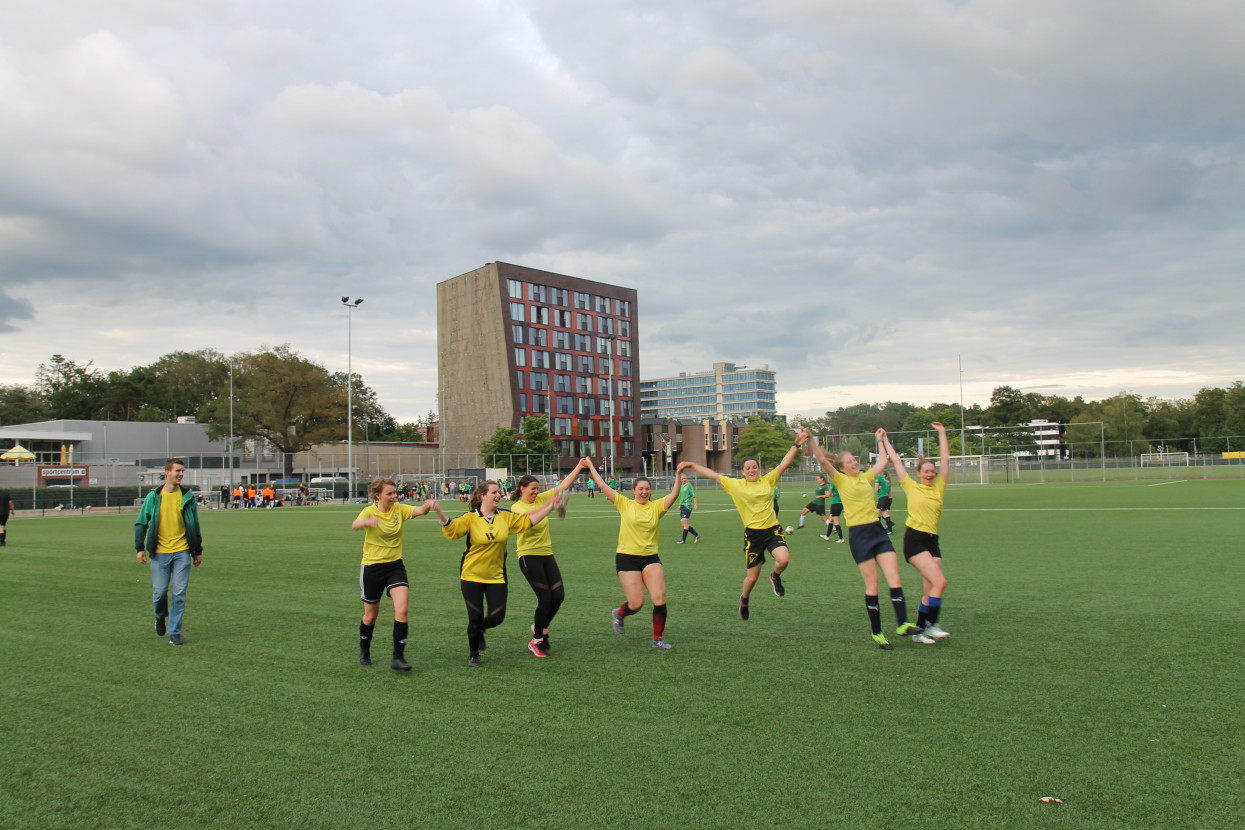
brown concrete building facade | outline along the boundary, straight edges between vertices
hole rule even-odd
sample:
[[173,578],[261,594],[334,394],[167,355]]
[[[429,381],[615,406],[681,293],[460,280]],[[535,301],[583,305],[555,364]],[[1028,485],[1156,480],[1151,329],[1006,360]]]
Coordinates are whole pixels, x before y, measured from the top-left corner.
[[520,427],[524,416],[546,416],[558,455],[557,470],[568,469],[582,456],[614,460],[614,469],[621,476],[640,472],[639,399],[638,294],[632,289],[496,261],[437,284],[438,349],[442,434],[448,453],[472,453],[500,426]]

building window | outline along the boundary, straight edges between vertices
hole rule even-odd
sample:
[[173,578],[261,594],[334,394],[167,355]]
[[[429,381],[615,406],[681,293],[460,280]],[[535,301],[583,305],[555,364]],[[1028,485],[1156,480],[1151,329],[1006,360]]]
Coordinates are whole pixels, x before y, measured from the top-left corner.
[[591,416],[596,414],[595,399],[591,398],[578,398],[578,414]]
[[593,373],[594,362],[592,356],[581,355],[579,358],[579,367],[578,371],[585,373]]
[[570,376],[566,375],[556,374],[554,376],[554,391],[559,392],[571,392]]
[[508,290],[510,298],[518,299],[522,299],[522,284],[520,280],[508,279]]
[[516,379],[517,389],[522,390],[525,388],[525,373],[520,371],[516,373]]
[[634,445],[634,441],[624,440],[621,443],[620,455],[625,457],[635,455]]
[[529,328],[529,345],[534,345],[542,347],[547,346],[547,329],[539,328]]
[[572,455],[572,449],[574,442],[570,440],[562,440],[558,442],[560,455],[564,457],[568,457]]
[[575,390],[577,394],[584,395],[591,393],[591,378],[584,376],[577,376],[576,379]]
[[588,293],[574,292],[574,307],[577,309],[590,309],[590,299]]
[[617,300],[617,315],[624,317],[631,317],[631,306],[630,301]]
[[534,372],[530,374],[529,386],[534,391],[547,391],[548,387],[547,374],[542,372]]
[[555,362],[555,368],[559,370],[570,371],[572,368],[572,356],[566,353],[559,352],[554,354]]
[[569,396],[558,396],[557,401],[557,412],[561,415],[568,415],[573,414],[573,399]]
[[598,317],[598,334],[613,334],[613,318],[609,317]]
[[525,307],[523,303],[510,302],[510,315],[512,320],[522,322],[525,320]]
[[610,394],[609,385],[609,378],[597,378],[597,394],[602,395],[606,395]]
[[599,368],[598,374],[608,375],[612,373],[611,361],[607,358],[601,357],[598,358]]
[[526,394],[519,394],[518,398],[519,400],[519,410],[522,412],[527,412],[526,401]]
[[597,456],[596,447],[596,441],[580,441],[580,454],[583,456]]
[[624,398],[619,401],[619,413],[622,417],[627,418],[634,417],[633,411],[632,400],[629,398]]
[[[571,418],[554,418],[553,429],[553,435],[571,435]],[[560,403],[561,399],[559,399],[559,412],[561,412],[561,407]]]
[[570,346],[570,333],[563,331],[554,331],[553,338],[553,347],[560,349],[568,349]]
[[568,289],[551,288],[551,300],[552,304],[557,305],[564,306],[568,305]]
[[532,368],[543,368],[547,369],[551,368],[550,352],[546,351],[542,351],[532,350]]
[[621,357],[631,357],[631,346],[630,341],[624,340],[617,340],[615,343],[615,354]]
[[578,422],[577,427],[577,434],[582,437],[590,437],[594,435],[594,432],[592,427],[593,423],[591,420],[581,418]]
[[558,327],[567,328],[572,328],[572,311],[555,309],[553,311],[553,325]]
[[548,308],[541,306],[530,306],[530,322],[533,324],[548,325]]
[[631,323],[626,320],[618,320],[618,328],[617,335],[624,337],[631,337]]
[[546,287],[543,285],[533,284],[529,284],[528,289],[528,299],[535,302],[546,303]]
[[514,352],[515,356],[515,365],[521,367],[526,365],[525,360],[526,350],[522,348],[515,348]]
[[631,377],[631,360],[621,360],[619,363],[619,375],[622,377]]
[[575,350],[578,351],[592,351],[592,337],[589,335],[577,334],[574,336]]
[[618,396],[624,398],[629,398],[632,394],[632,382],[629,380],[620,380],[617,382],[618,386]]
[[607,354],[610,348],[608,339],[604,337],[598,337],[596,340],[596,352],[599,354]]
[[610,298],[601,296],[597,296],[595,310],[599,313],[608,314],[610,311]]
[[586,331],[591,332],[593,328],[593,317],[591,314],[577,313],[577,328],[582,331]]
[[519,325],[512,325],[512,340],[517,345],[521,345],[523,342],[523,327]]

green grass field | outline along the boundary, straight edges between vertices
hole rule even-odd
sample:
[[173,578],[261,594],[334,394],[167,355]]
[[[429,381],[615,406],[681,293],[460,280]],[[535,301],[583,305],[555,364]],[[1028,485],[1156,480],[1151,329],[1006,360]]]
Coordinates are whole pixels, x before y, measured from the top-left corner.
[[[815,523],[794,535],[785,599],[757,586],[748,623],[735,613],[742,568],[740,522],[720,492],[704,491],[694,522],[706,541],[679,547],[677,511],[664,520],[662,547],[669,589],[668,653],[651,650],[648,607],[616,636],[608,612],[622,600],[612,558],[618,521],[607,501],[577,496],[552,531],[568,597],[552,629],[553,657],[538,661],[525,650],[534,598],[512,561],[509,618],[491,633],[481,670],[466,668],[465,614],[457,582],[458,542],[445,541],[432,517],[407,525],[406,560],[413,581],[408,674],[357,664],[359,534],[348,531],[356,507],[203,513],[207,554],[191,580],[182,649],[153,634],[149,574],[131,550],[133,515],[12,520],[9,546],[0,549],[1,828],[290,827],[783,828],[1225,828],[1245,825],[1242,795],[1245,677],[1241,595],[1245,584],[1245,481],[1209,481],[952,487],[941,531],[949,586],[941,622],[954,636],[932,647],[897,638],[890,653],[871,645],[859,575],[844,545],[822,543]],[[781,520],[793,524],[810,486],[788,482]],[[374,655],[386,656],[392,612],[384,602]],[[915,618],[920,578],[903,564],[911,618]]]

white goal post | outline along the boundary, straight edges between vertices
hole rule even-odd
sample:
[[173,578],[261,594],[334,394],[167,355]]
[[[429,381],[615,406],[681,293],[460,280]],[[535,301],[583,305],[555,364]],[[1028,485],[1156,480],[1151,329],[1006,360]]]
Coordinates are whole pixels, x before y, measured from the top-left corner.
[[1145,453],[1140,455],[1140,467],[1148,467],[1190,466],[1190,454],[1186,452],[1162,452],[1160,453]]
[[[951,471],[943,473],[948,484],[975,484],[1008,483],[1018,481],[1020,473],[1019,457],[1009,454],[998,455],[971,455],[950,457]],[[931,460],[937,461],[936,457]]]

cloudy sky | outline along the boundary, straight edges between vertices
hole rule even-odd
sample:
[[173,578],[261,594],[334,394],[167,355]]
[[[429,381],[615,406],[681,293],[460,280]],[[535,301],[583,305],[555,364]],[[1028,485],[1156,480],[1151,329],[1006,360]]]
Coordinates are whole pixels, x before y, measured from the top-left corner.
[[858,402],[959,400],[961,362],[965,403],[986,402],[995,386],[1100,399],[1122,390],[1173,398],[1245,377],[1245,180],[1245,18],[1238,3],[1213,0],[891,0],[496,0],[329,2],[322,0],[8,0],[0,6],[0,384],[32,384],[36,367],[54,352],[110,370],[150,363],[171,350],[212,347],[228,353],[284,344],[338,372],[347,366],[345,295],[367,298],[353,316],[353,365],[398,420],[412,420],[436,407],[435,283],[498,259],[638,289],[643,376],[706,370],[716,360],[778,370],[780,412],[811,415]]

